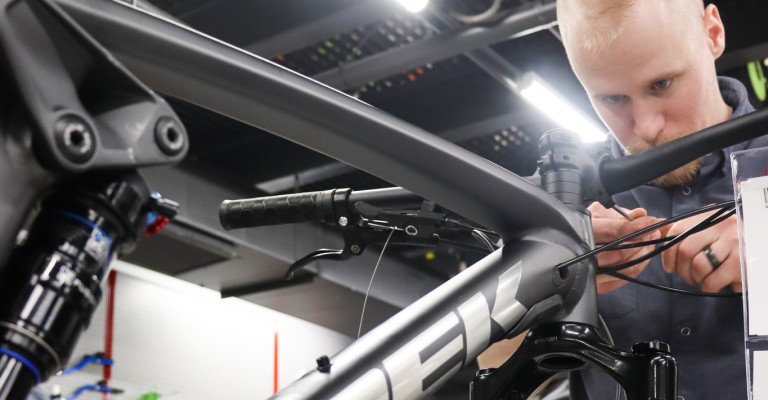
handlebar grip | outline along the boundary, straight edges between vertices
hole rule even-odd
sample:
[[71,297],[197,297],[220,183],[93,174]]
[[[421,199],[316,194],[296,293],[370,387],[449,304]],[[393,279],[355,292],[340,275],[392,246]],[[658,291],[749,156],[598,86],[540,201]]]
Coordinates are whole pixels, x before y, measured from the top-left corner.
[[335,222],[334,199],[345,201],[350,189],[335,189],[331,190],[236,200],[224,200],[219,207],[219,217],[221,225],[227,230],[242,228],[293,223],[318,221],[330,223]]

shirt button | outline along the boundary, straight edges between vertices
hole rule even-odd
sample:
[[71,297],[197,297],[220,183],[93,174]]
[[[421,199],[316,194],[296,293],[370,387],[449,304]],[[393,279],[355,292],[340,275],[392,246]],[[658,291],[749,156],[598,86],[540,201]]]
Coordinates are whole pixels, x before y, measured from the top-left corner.
[[683,185],[681,189],[682,194],[686,196],[690,195],[692,191],[692,190],[689,186],[685,185]]
[[691,332],[691,329],[688,327],[683,327],[682,329],[681,327],[680,333],[684,336],[690,336]]

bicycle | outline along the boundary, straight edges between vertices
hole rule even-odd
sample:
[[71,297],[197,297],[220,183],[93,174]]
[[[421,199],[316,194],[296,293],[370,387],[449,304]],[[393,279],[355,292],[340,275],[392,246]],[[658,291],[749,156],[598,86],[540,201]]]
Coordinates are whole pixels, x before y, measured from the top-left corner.
[[[401,186],[498,234],[506,244],[332,358],[320,357],[317,368],[275,398],[416,398],[427,394],[493,342],[533,327],[520,351],[500,369],[480,373],[472,385],[472,398],[524,398],[553,372],[584,367],[589,362],[607,369],[626,389],[630,399],[676,399],[675,361],[661,342],[641,343],[631,352],[615,349],[598,332],[590,218],[583,210],[583,198],[594,198],[610,206],[610,195],[649,180],[710,151],[763,134],[768,112],[754,113],[622,161],[602,158],[596,164],[567,131],[555,131],[543,141],[542,182],[546,191],[489,162],[347,96],[232,47],[114,2],[55,0],[77,24],[73,25],[45,0],[35,0],[37,14],[69,26],[65,32],[83,33],[70,26],[80,25],[153,89],[257,126],[348,163]],[[28,335],[16,326],[3,325],[4,333],[14,329],[20,341],[3,343],[25,353],[24,361],[6,353],[0,368],[10,378],[0,383],[0,398],[15,398],[61,365],[93,310],[84,308],[76,326],[64,336],[54,331]],[[75,163],[56,175],[39,168],[21,176],[0,176],[21,201],[2,200],[30,211],[40,195],[61,182],[61,187],[85,186],[83,199],[103,192],[87,186],[89,165]],[[340,226],[345,213],[348,222],[373,209],[343,202],[366,203],[383,192],[359,194],[337,191],[298,196],[312,212],[295,220],[320,219]],[[89,282],[98,283],[107,269],[106,260],[129,247],[139,219],[151,208],[172,217],[174,206],[139,189],[122,239],[125,249],[116,244],[101,258]],[[185,143],[182,127],[162,125],[159,135],[153,128],[146,135],[160,137],[150,148],[154,155],[163,153],[163,139],[178,139],[164,144],[178,152],[120,166],[129,172],[147,163],[174,163],[183,156]],[[17,233],[27,217],[2,208],[2,216],[13,222],[2,229],[0,259],[4,266]],[[53,217],[38,219],[37,227],[72,226],[72,216],[53,212]],[[415,196],[406,190],[390,189],[386,198],[412,202]],[[29,120],[19,129],[2,131],[6,149],[11,138],[29,131]],[[51,352],[33,336],[60,339],[62,344]],[[34,166],[37,155],[27,146],[24,153]],[[105,183],[121,175],[107,170]],[[156,98],[151,92],[139,91],[141,99]],[[164,116],[173,115],[156,100]],[[58,155],[55,139],[48,152]],[[510,207],[510,198],[526,207]],[[45,249],[32,249],[31,254],[44,254]],[[115,215],[107,209],[97,215]],[[30,234],[27,244],[38,237]],[[320,197],[323,205],[312,205]],[[11,304],[5,296],[0,304]]]

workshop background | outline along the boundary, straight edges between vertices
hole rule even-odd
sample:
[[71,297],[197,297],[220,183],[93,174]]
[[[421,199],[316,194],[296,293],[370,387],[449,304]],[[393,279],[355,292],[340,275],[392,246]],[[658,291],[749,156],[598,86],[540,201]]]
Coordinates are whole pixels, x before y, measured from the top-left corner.
[[[363,301],[380,248],[374,246],[362,255],[341,263],[324,261],[313,264],[301,279],[287,283],[282,277],[292,262],[319,248],[341,248],[341,236],[322,224],[268,227],[226,232],[219,226],[217,208],[222,200],[338,188],[366,189],[388,187],[389,183],[271,134],[173,98],[168,98],[189,131],[190,149],[185,161],[174,168],[155,168],[142,171],[153,187],[183,206],[179,217],[153,238],[144,241],[118,267],[115,316],[113,385],[126,389],[125,399],[153,393],[172,399],[265,398],[312,367],[318,356],[337,352],[357,336]],[[431,0],[421,12],[409,12],[396,0],[140,0],[130,5],[192,28],[319,81],[482,156],[522,176],[535,172],[538,137],[558,124],[510,88],[532,72],[593,123],[601,126],[568,64],[558,33],[553,0]],[[450,248],[388,248],[371,289],[362,326],[366,332],[465,268],[479,255]],[[767,106],[765,72],[768,66],[768,3],[764,0],[725,0],[717,2],[727,30],[727,50],[717,64],[718,73],[744,81],[756,108]],[[76,352],[74,358],[103,349],[105,321],[103,306]],[[474,372],[467,370],[434,396],[440,399],[466,399],[466,383]],[[53,379],[65,392],[101,373],[89,366],[83,374]]]

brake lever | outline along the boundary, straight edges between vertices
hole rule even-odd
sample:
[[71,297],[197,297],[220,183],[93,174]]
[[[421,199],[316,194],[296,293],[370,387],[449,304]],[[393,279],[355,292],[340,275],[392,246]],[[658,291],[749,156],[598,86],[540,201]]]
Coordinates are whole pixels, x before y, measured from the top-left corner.
[[[285,276],[286,281],[292,279],[295,272],[315,261],[323,260],[338,261],[343,261],[355,256],[362,254],[364,250],[369,244],[383,242],[386,238],[386,233],[382,230],[370,231],[354,225],[349,225],[343,228],[343,236],[345,243],[343,249],[319,249],[309,254],[294,262],[289,268]],[[387,221],[381,221],[383,224]]]
[[296,271],[306,266],[315,261],[326,259],[336,261],[342,261],[350,258],[351,254],[343,252],[345,250],[323,249],[318,249],[296,261],[291,265],[285,275],[285,280],[287,281],[292,279]]

